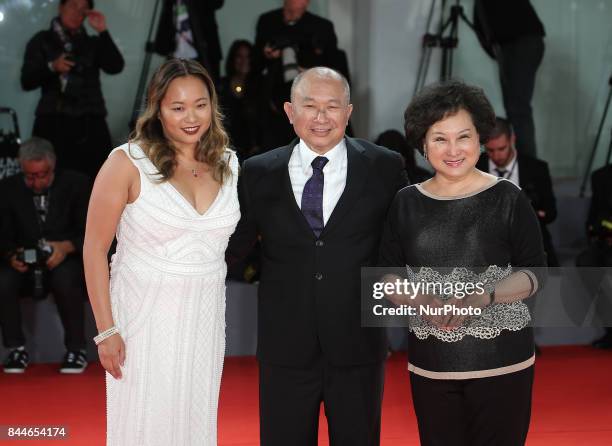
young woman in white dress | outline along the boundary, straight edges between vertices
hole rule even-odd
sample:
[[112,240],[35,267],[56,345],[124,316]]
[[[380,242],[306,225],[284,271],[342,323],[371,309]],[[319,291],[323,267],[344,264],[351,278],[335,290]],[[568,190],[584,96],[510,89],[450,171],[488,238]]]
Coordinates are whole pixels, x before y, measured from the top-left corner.
[[[146,107],[129,142],[113,150],[97,176],[90,201],[84,247],[84,257],[87,286],[99,334],[96,339],[101,364],[107,372],[107,445],[216,445],[216,416],[225,345],[225,248],[240,216],[237,194],[238,160],[228,148],[228,139],[223,129],[213,82],[204,68],[195,61],[172,58],[158,69],[149,84]],[[107,255],[116,233],[117,249],[108,268]]]

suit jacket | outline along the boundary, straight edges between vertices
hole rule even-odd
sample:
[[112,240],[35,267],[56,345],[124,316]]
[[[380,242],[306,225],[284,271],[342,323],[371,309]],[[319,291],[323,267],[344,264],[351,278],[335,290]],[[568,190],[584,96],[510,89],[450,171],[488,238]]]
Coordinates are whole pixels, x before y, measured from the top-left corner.
[[[195,48],[199,55],[199,60],[205,67],[210,68],[209,63],[216,64],[221,60],[222,56],[215,11],[223,6],[224,0],[185,0],[189,17]],[[154,45],[155,51],[159,54],[166,56],[173,53],[176,48],[176,31],[174,13],[175,0],[164,0]]]
[[321,355],[332,364],[340,366],[372,363],[382,360],[386,354],[386,338],[384,328],[361,328],[360,267],[375,266],[384,219],[391,202],[397,191],[408,183],[399,154],[365,141],[347,137],[347,176],[345,189],[319,238],[315,237],[295,200],[288,171],[288,162],[298,139],[288,145],[248,159],[243,163],[241,183],[242,217],[236,232],[230,240],[228,259],[240,258],[258,234],[262,239],[262,270],[258,293],[258,341],[257,356],[260,361],[281,366],[306,367]]
[[49,241],[58,241],[71,240],[78,253],[82,252],[89,195],[91,189],[89,179],[83,174],[77,172],[60,170],[55,173],[55,178],[50,188],[49,208],[46,221],[41,228],[39,224],[31,190],[27,187],[21,174],[10,177],[0,181],[0,254],[3,258],[12,253],[14,249],[21,247],[35,247],[39,239],[44,237]]
[[[338,61],[337,44],[337,38],[332,21],[306,11],[302,17],[292,26],[285,24],[283,17],[283,9],[279,8],[265,13],[259,17],[256,28],[253,68],[255,72],[259,72],[265,68],[271,69],[271,65],[280,65],[280,60],[267,60],[263,55],[263,49],[265,45],[274,42],[290,42],[298,45],[298,64],[303,67],[326,66],[341,70],[342,61]],[[314,47],[322,52],[316,56],[313,52]]]
[[601,220],[612,218],[612,163],[593,172],[591,176],[591,185],[592,197],[587,222],[587,226],[593,228],[596,234],[601,231]]
[[[555,220],[557,215],[556,202],[552,186],[548,165],[546,162],[526,155],[517,154],[517,158],[519,173],[519,185],[530,199],[535,210],[544,210],[546,216],[539,221],[544,225],[551,223]],[[489,172],[488,167],[488,157],[486,153],[480,157],[476,167],[485,172]]]
[[[559,266],[559,264],[553,244],[551,235],[546,226],[554,221],[557,215],[556,202],[552,186],[552,183],[547,163],[546,162],[517,152],[517,159],[519,174],[519,185],[531,201],[532,205],[536,211],[542,210],[546,213],[544,218],[538,217],[542,234],[544,246],[548,259],[548,266]],[[489,172],[488,167],[488,156],[486,153],[481,155],[476,167],[485,172]]]
[[545,29],[536,12],[529,0],[475,0],[474,5],[473,23],[475,32],[483,48],[495,60],[494,44],[502,45],[514,42],[524,36],[545,36]]
[[106,116],[107,112],[100,82],[100,70],[110,74],[118,74],[123,70],[124,60],[118,48],[113,41],[108,30],[95,35],[88,35],[84,29],[71,39],[72,49],[77,65],[70,73],[65,89],[63,91],[59,75],[49,69],[48,64],[65,52],[64,45],[53,29],[37,32],[27,43],[20,78],[22,87],[26,92],[41,88],[41,95],[35,112],[36,116],[63,114],[74,116]]

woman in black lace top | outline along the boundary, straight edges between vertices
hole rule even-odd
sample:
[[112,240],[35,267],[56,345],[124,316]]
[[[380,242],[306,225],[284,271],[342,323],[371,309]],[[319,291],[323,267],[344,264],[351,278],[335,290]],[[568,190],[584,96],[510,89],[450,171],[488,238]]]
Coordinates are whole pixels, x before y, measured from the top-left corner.
[[[418,314],[410,319],[409,366],[413,399],[422,445],[524,445],[529,426],[534,363],[534,343],[528,306],[542,281],[542,276],[533,268],[546,266],[538,222],[527,197],[512,183],[477,170],[475,166],[480,154],[480,145],[485,143],[494,124],[495,114],[482,90],[456,81],[449,81],[428,87],[412,100],[405,113],[405,129],[409,143],[420,150],[435,170],[434,178],[399,191],[392,205],[381,244],[381,262],[387,266],[406,266],[408,279],[414,282],[473,283],[480,282],[487,285],[467,297],[421,295],[415,300],[435,308],[448,303],[480,309],[481,316],[467,318],[447,316],[433,317]],[[395,303],[412,304],[401,297],[391,297]]]

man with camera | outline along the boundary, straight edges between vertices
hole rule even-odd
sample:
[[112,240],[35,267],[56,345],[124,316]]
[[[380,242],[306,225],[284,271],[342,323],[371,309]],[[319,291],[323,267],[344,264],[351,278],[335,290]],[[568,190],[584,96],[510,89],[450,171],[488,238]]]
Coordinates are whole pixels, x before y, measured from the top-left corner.
[[30,359],[25,348],[25,337],[22,329],[19,299],[21,295],[29,295],[36,299],[43,299],[50,291],[55,299],[65,335],[64,340],[67,352],[60,369],[61,373],[81,373],[86,366],[84,327],[84,301],[86,296],[81,255],[90,187],[90,182],[85,175],[71,171],[55,170],[56,159],[52,144],[42,138],[34,137],[20,145],[19,157],[22,173],[0,181],[0,251],[3,261],[0,267],[0,321],[4,346],[10,351],[4,363],[4,372],[9,373],[24,373]]
[[289,143],[295,136],[292,126],[287,120],[282,106],[290,97],[291,83],[301,70],[316,66],[323,66],[335,69],[349,79],[346,57],[337,47],[337,38],[332,21],[306,11],[310,0],[283,0],[283,7],[263,14],[259,17],[256,28],[255,44],[253,60],[253,75],[262,75],[262,87],[259,92],[260,97],[255,100],[259,105],[260,128],[265,129],[260,146],[266,150]]
[[[49,140],[57,150],[61,167],[82,171],[93,178],[104,161],[112,145],[110,134],[105,119],[107,113],[100,83],[100,70],[115,75],[123,70],[124,60],[108,31],[105,16],[99,11],[94,10],[94,0],[59,0],[59,15],[52,20],[50,29],[39,32],[31,38],[27,45],[21,73],[21,85],[27,91],[41,88],[41,97],[37,107],[32,134]],[[85,20],[99,34],[95,36],[88,35],[83,25]]]
[[509,121],[503,118],[497,117],[495,127],[489,140],[485,145],[486,153],[478,160],[477,168],[490,174],[510,180],[522,189],[530,199],[539,221],[548,262],[548,266],[553,267],[560,266],[557,257],[553,244],[551,236],[546,226],[554,221],[557,215],[556,201],[552,187],[552,183],[547,163],[543,161],[517,151],[515,146],[516,142],[516,136]]
[[220,80],[220,62],[222,55],[217,23],[215,13],[224,5],[224,0],[163,0],[160,17],[154,44],[155,52],[163,56],[197,60],[205,67],[216,82]]

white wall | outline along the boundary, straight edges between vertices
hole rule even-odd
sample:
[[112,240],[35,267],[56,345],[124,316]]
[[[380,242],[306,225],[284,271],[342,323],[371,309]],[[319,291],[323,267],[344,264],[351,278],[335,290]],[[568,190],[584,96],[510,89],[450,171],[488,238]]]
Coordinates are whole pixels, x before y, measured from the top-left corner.
[[[591,148],[609,89],[608,80],[612,72],[612,0],[531,0],[547,31],[545,56],[539,71],[533,103],[539,156],[550,163],[552,172],[557,176],[572,176],[581,175]],[[374,138],[382,131],[388,128],[402,129],[402,114],[412,95],[420,56],[420,44],[432,0],[341,0],[353,6],[354,66],[357,70],[354,88],[357,92],[355,99],[356,129],[360,136]],[[463,22],[459,28],[459,47],[455,52],[455,75],[484,89],[499,114],[505,115],[501,97],[496,64],[484,53],[472,31]],[[612,117],[610,111],[595,162],[595,168],[603,163],[609,142]],[[438,78],[440,49],[433,52],[429,75],[430,81]],[[473,0],[462,0],[466,15],[472,19]]]
[[[612,0],[532,0],[546,28],[546,53],[538,75],[534,104],[539,155],[550,162],[553,173],[559,176],[580,175],[591,147],[609,89],[608,79],[612,72]],[[420,44],[432,0],[311,0],[311,11],[331,18],[335,22],[341,48],[347,51],[353,79],[354,126],[357,135],[372,138],[387,128],[402,128],[402,113],[412,95],[420,54]],[[144,45],[154,0],[97,0],[97,7],[107,15],[110,31],[126,58],[126,68],[120,75],[101,77],[109,111],[109,125],[116,143],[124,140],[144,55]],[[56,13],[58,0],[0,0],[0,10],[4,15],[4,21],[0,22],[0,105],[17,109],[24,138],[29,136],[39,92],[23,92],[19,84],[19,74],[26,41],[38,30],[47,28],[50,20]],[[462,24],[460,28],[460,44],[455,57],[455,73],[467,81],[483,86],[499,114],[504,114],[495,65],[482,50],[471,30]],[[239,38],[253,40],[255,24],[260,13],[282,5],[282,0],[226,0],[225,5],[217,14],[222,44],[225,53],[233,40]],[[609,142],[611,117],[609,116],[594,165],[601,165]],[[439,50],[434,50],[429,79],[436,80],[439,67]],[[467,14],[471,18],[473,0],[462,0]],[[161,58],[154,57],[153,69],[161,62]],[[9,125],[2,119],[0,126],[5,129]]]

